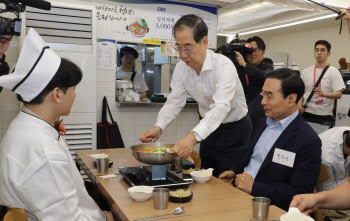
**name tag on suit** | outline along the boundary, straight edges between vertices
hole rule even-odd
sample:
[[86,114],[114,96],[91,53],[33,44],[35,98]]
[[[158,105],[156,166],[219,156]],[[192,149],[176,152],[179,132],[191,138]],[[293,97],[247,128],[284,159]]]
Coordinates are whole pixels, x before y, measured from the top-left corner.
[[295,157],[296,154],[292,152],[284,150],[277,148],[275,148],[275,149],[272,161],[275,163],[276,163],[287,166],[293,168]]

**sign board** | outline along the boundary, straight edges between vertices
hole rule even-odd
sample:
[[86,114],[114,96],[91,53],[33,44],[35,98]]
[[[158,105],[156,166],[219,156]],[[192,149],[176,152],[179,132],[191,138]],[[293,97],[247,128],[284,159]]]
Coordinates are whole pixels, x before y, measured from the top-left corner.
[[119,42],[125,42],[144,43],[144,39],[154,39],[162,41],[174,41],[172,30],[177,20],[184,15],[189,14],[195,14],[202,18],[207,25],[209,30],[208,35],[209,41],[208,48],[216,48],[217,44],[217,13],[218,11],[216,6],[207,6],[191,3],[177,1],[159,0],[100,0],[97,2],[93,2],[96,9],[97,37],[100,38],[115,39]]

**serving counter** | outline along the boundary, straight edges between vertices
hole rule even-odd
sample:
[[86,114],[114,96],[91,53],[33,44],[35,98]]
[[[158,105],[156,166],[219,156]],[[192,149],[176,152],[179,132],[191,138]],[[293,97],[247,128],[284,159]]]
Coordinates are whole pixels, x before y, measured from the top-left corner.
[[[194,213],[194,215],[177,218],[173,220],[179,221],[227,220],[233,220],[244,221],[252,219],[252,196],[222,181],[214,177],[211,178],[208,183],[202,184],[194,183],[192,188],[193,198],[190,202],[181,204],[169,202],[168,209],[164,210],[156,210],[153,206],[153,199],[143,202],[137,202],[132,199],[127,191],[130,186],[123,180],[122,176],[118,175],[113,178],[102,179],[99,175],[107,175],[97,173],[93,165],[93,159],[87,155],[98,153],[105,153],[109,155],[109,159],[114,161],[113,167],[109,169],[108,174],[119,174],[118,168],[123,166],[128,167],[142,166],[146,165],[138,161],[132,156],[132,151],[128,148],[120,149],[90,150],[84,150],[76,151],[76,161],[96,186],[96,189],[106,198],[113,213],[121,220],[133,220],[138,218],[152,216],[173,211],[176,207],[184,206],[186,211],[182,214],[189,214]],[[286,212],[275,206],[270,207],[269,219],[277,219]]]

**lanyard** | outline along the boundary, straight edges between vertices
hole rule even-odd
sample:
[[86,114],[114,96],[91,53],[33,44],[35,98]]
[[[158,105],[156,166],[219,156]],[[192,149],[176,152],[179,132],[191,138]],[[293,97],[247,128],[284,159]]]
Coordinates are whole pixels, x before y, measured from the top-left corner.
[[[316,66],[315,64],[314,73],[314,86],[315,88],[316,80]],[[323,68],[321,72],[322,73],[324,69],[327,65],[327,63]],[[319,88],[321,88],[321,83],[320,81]]]

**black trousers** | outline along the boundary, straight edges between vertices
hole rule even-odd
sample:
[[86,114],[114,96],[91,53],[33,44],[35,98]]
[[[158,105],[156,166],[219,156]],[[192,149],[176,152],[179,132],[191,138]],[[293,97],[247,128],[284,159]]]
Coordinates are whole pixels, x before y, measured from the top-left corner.
[[317,123],[323,125],[328,125],[330,128],[334,126],[334,120],[333,116],[329,115],[316,115],[306,112],[305,111],[302,115],[305,121],[310,122]]
[[201,142],[200,146],[201,168],[203,169],[214,168],[213,175],[217,177],[223,172],[227,170],[231,170],[236,171],[239,165],[240,161],[245,153],[248,147],[252,131],[252,124],[249,115],[236,122],[222,124],[211,134],[207,138]]

